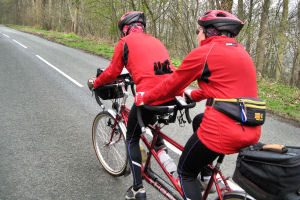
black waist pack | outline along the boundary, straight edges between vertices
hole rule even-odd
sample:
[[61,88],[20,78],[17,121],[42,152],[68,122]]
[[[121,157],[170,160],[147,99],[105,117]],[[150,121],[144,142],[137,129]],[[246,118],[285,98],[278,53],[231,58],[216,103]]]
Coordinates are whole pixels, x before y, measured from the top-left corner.
[[234,171],[233,180],[249,194],[259,200],[300,200],[300,147],[285,147],[285,151],[281,152],[270,150],[263,150],[263,143],[258,143],[258,144],[242,149],[239,154],[237,159],[235,173]]
[[227,99],[223,99],[215,98],[213,101],[213,107],[217,110],[225,114],[231,118],[246,126],[258,126],[264,124],[265,119],[266,115],[266,103],[262,100],[256,98],[246,97],[240,97],[242,98]]

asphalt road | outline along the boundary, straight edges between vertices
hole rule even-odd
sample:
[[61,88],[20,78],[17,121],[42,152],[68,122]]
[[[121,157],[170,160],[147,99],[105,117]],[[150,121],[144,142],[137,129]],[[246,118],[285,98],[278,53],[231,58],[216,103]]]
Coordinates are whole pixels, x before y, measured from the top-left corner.
[[[61,199],[65,200],[72,199],[110,199],[114,200],[123,199],[123,195],[132,182],[131,177],[114,178],[107,174],[99,163],[93,150],[91,136],[91,128],[93,120],[100,109],[91,95],[86,85],[87,79],[95,75],[97,67],[107,67],[109,60],[45,40],[33,35],[20,32],[0,25],[0,138],[0,200],[7,200],[46,200],[51,199],[56,200]],[[270,116],[263,127],[261,141],[267,143],[277,143],[289,145],[300,145],[300,128],[280,121]],[[179,128],[178,125],[172,125],[163,129],[169,136],[176,139],[180,144],[184,144],[191,134],[191,127],[187,125],[183,128]],[[235,165],[236,155],[228,155],[221,169],[226,176],[232,175]],[[149,199],[164,199],[161,195],[145,182],[147,193]],[[191,111],[191,117],[204,110],[203,103],[199,103],[196,108]],[[174,159],[178,158],[177,153],[171,153]]]

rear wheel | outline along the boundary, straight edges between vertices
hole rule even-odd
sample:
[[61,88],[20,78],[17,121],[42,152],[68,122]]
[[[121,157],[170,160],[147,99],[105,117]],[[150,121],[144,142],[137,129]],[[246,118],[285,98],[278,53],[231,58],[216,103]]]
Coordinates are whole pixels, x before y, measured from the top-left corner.
[[[223,200],[255,200],[252,198],[247,194],[243,192],[227,192],[225,195],[224,193]],[[220,200],[219,196],[217,199],[216,197],[216,200]]]
[[114,176],[120,176],[124,174],[126,170],[127,162],[128,162],[126,148],[126,143],[124,135],[125,130],[121,127],[114,117],[107,111],[103,111],[95,117],[92,129],[92,137],[94,149],[96,153],[97,157],[101,164],[105,169],[108,173]]

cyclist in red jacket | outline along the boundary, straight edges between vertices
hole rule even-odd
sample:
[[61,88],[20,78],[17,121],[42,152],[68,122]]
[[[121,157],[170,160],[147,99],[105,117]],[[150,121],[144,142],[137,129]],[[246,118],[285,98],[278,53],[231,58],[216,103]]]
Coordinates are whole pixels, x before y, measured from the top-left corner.
[[[122,71],[124,65],[131,75],[136,85],[136,91],[138,92],[150,90],[172,73],[175,69],[170,60],[168,52],[164,45],[157,39],[148,34],[144,33],[144,29],[146,25],[144,13],[136,11],[123,14],[120,20],[118,26],[122,33],[122,37],[116,46],[112,60],[110,64],[100,76],[93,82],[93,80],[90,81],[95,88],[113,82]],[[133,104],[128,118],[126,139],[128,155],[133,176],[133,186],[128,189],[125,198],[128,199],[137,199],[142,200],[146,199],[146,194],[142,183],[141,166],[141,154],[139,146],[139,142],[141,133],[141,129],[138,124],[137,119],[137,112],[135,104]],[[154,124],[156,120],[153,113],[146,110],[142,110],[143,118],[144,122]],[[154,101],[150,103],[153,105],[167,105],[171,103],[174,98],[170,97],[159,101]],[[158,150],[164,146],[163,138],[158,138],[156,145]]]
[[213,10],[208,12],[197,20],[200,27],[197,31],[197,38],[199,42],[199,47],[193,50],[186,56],[178,69],[169,77],[150,90],[136,95],[135,105],[150,104],[154,101],[163,100],[175,96],[181,90],[187,87],[192,81],[197,80],[200,89],[191,91],[187,90],[184,92],[197,102],[208,98],[204,114],[197,115],[193,121],[193,126],[196,131],[189,139],[180,158],[177,171],[179,175],[184,195],[186,199],[198,200],[202,198],[200,189],[200,184],[197,180],[197,176],[202,169],[215,160],[218,155],[236,153],[242,148],[258,142],[261,132],[261,126],[245,126],[222,113],[214,109],[214,98],[227,99],[231,99],[241,97],[250,97],[257,98],[257,87],[255,67],[250,56],[242,46],[236,42],[234,38],[240,31],[245,24],[233,15],[225,11],[217,10]]

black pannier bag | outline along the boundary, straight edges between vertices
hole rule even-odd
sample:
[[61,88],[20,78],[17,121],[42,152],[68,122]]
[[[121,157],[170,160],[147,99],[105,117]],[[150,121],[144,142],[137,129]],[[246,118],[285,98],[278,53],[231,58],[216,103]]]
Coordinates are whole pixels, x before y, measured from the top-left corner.
[[244,148],[240,152],[237,159],[236,168],[233,176],[233,180],[249,194],[259,200],[300,200],[300,147],[296,147],[288,146],[284,147],[283,151],[267,150],[263,149],[264,144],[258,142],[258,144]]
[[[124,97],[124,93],[121,86],[111,87],[108,88],[103,86],[100,86],[94,90],[95,94],[96,95],[100,97],[100,98],[104,100],[120,98]],[[96,77],[98,77],[103,71],[103,70],[99,68],[97,71]],[[118,79],[113,82],[114,83],[118,83]],[[123,76],[121,75],[117,77],[120,78]]]

